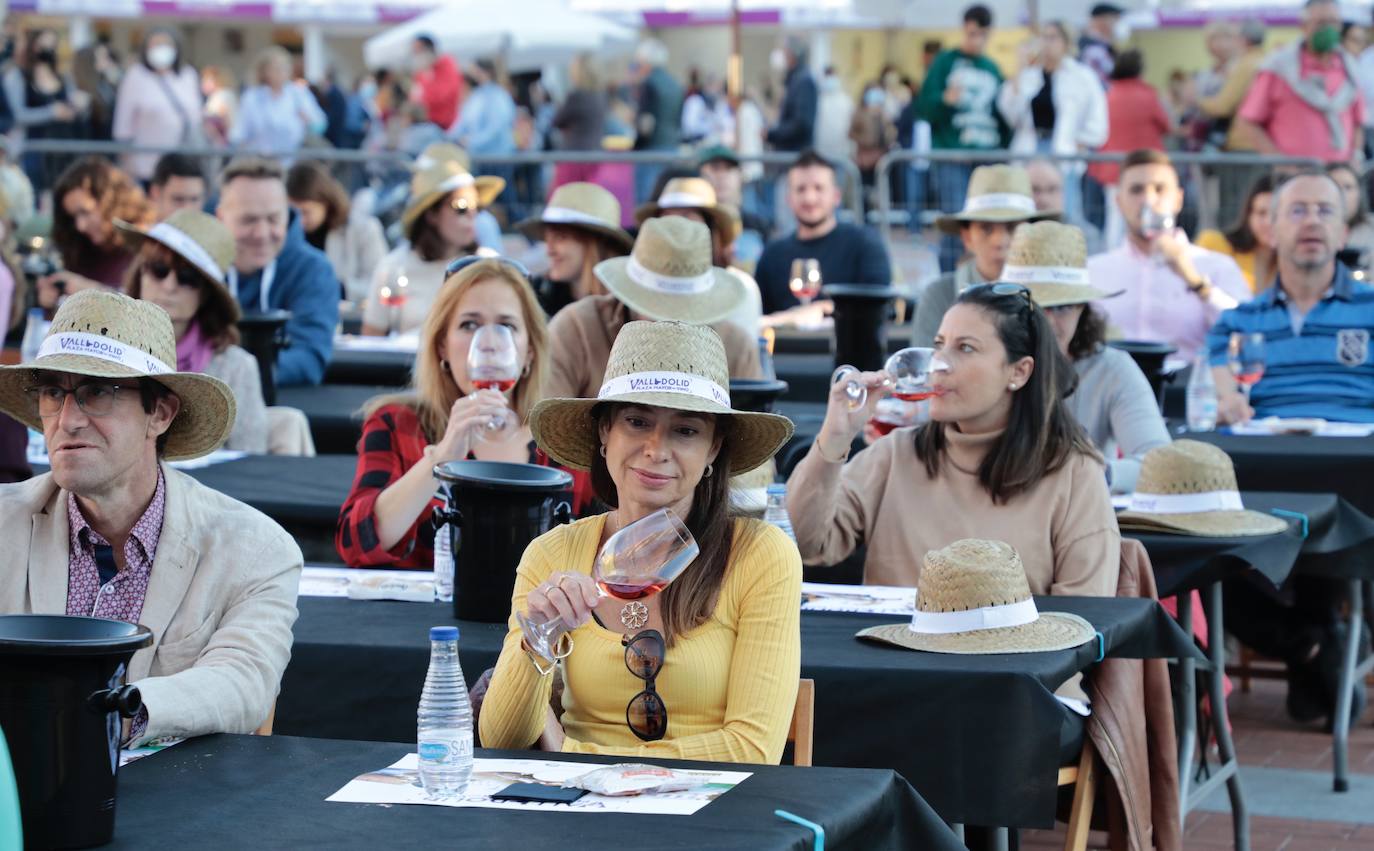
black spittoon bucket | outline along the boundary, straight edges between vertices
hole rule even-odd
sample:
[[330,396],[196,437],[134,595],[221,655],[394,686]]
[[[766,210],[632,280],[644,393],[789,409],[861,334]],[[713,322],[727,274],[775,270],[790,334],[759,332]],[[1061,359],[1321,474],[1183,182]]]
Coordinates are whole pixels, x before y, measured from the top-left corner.
[[60,615],[0,615],[0,725],[9,744],[19,793],[26,848],[79,848],[103,845],[113,839],[116,783],[123,718],[134,717],[142,706],[138,688],[125,684],[128,664],[135,651],[153,644],[153,634],[147,627],[114,620]]
[[449,523],[455,567],[454,609],[457,619],[491,623],[506,623],[509,618],[516,571],[527,544],[556,525],[572,520],[572,475],[560,469],[528,464],[466,460],[439,464],[433,469],[447,500],[448,512],[435,520]]

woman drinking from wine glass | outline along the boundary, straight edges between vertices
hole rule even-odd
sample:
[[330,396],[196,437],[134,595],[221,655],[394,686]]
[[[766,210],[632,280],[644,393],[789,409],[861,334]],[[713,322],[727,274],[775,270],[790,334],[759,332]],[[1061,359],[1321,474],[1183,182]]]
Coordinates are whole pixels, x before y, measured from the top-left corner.
[[[547,361],[548,342],[545,322],[523,269],[508,259],[471,257],[456,261],[422,329],[413,387],[407,392],[373,399],[366,407],[356,478],[337,525],[336,546],[345,564],[427,569],[433,565],[434,509],[440,505],[432,472],[434,465],[468,458],[549,465],[549,457],[534,446],[526,419],[538,398]],[[580,508],[584,479],[575,484],[574,511]],[[494,336],[494,343],[477,344],[477,337]],[[474,378],[473,364],[483,377]],[[508,344],[511,358],[502,357]]]
[[408,243],[399,246],[383,257],[373,273],[372,285],[363,307],[363,334],[381,336],[393,331],[404,333],[425,325],[447,276],[446,270],[451,260],[476,253],[476,213],[496,199],[506,183],[501,178],[471,175],[464,166],[452,161],[440,161],[416,173],[412,179],[409,200],[401,218]]
[[[725,351],[717,335],[709,328],[672,323],[631,322],[619,331],[596,398],[545,400],[536,406],[530,422],[540,447],[570,468],[589,469],[596,494],[613,510],[552,530],[529,544],[517,573],[510,627],[479,717],[481,740],[488,747],[528,748],[539,742],[545,750],[746,762],[779,762],[797,690],[800,650],[799,628],[800,562],[795,548],[781,531],[761,522],[729,516],[728,479],[764,464],[791,435],[791,422],[777,415],[737,412],[730,407]],[[665,509],[680,519],[700,549],[694,560],[661,591],[650,570],[632,584],[608,579],[607,565],[633,555],[615,548],[616,533],[651,521]],[[562,621],[571,646],[562,656],[561,720],[550,706],[555,663],[528,645],[520,621]]]
[[788,482],[788,509],[803,558],[809,563],[834,564],[848,556],[861,542],[867,545],[864,579],[869,584],[916,586],[923,555],[963,538],[995,537],[1011,544],[1021,556],[1032,591],[1037,594],[1112,595],[1116,593],[1120,538],[1110,501],[1101,458],[1063,401],[1075,378],[1059,347],[1053,326],[1022,285],[984,284],[966,289],[945,314],[935,339],[930,375],[930,422],[918,427],[896,429],[845,464],[853,438],[872,415],[889,380],[885,373],[859,373],[854,379],[869,390],[865,404],[853,405],[846,381],[833,385],[820,434]]
[[1091,303],[1120,293],[1107,293],[1089,283],[1085,237],[1078,228],[1053,221],[1022,225],[1014,234],[1002,278],[1025,285],[1050,322],[1060,351],[1071,362],[1078,384],[1064,404],[1105,457],[1108,484],[1113,493],[1132,493],[1144,454],[1171,441],[1150,382],[1127,352],[1105,345],[1107,319]]

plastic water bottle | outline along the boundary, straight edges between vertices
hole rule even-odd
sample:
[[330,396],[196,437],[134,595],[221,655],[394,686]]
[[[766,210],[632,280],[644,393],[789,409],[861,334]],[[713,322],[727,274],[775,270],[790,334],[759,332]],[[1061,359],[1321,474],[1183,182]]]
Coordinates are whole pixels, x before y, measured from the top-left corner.
[[25,330],[21,344],[21,355],[23,363],[30,363],[36,360],[41,345],[51,324],[44,316],[43,308],[32,308],[28,311]]
[[452,602],[454,596],[455,566],[452,550],[451,530],[449,524],[441,524],[436,530],[433,547],[434,560],[434,588],[435,600],[441,602]]
[[459,660],[457,645],[459,632],[456,626],[439,626],[430,629],[431,658],[418,710],[418,762],[420,779],[427,796],[434,799],[459,797],[466,791],[473,767],[473,736],[471,707]]
[[786,507],[786,485],[782,483],[774,483],[767,486],[767,502],[763,520],[782,529],[795,544],[796,539]]
[[1199,355],[1193,364],[1187,386],[1186,403],[1186,415],[1188,430],[1196,432],[1212,431],[1216,428],[1218,413],[1218,401],[1215,381],[1206,355]]

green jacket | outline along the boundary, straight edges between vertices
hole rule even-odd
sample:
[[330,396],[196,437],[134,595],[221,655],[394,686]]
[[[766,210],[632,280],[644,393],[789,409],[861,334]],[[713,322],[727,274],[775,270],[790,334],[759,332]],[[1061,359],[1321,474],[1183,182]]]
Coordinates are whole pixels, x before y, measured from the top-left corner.
[[[1010,139],[1010,129],[996,108],[996,98],[1003,79],[997,65],[985,56],[972,56],[957,49],[941,51],[931,65],[917,99],[917,114],[931,125],[933,149],[994,149],[1006,147]],[[958,103],[952,107],[944,102],[944,92],[950,79],[955,80],[961,91]]]

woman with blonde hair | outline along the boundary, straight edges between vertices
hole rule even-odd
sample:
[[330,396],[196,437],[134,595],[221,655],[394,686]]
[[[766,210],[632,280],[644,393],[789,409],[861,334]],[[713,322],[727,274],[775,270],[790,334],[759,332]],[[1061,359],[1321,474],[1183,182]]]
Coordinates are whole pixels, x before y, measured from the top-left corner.
[[289,155],[299,150],[308,136],[322,134],[328,120],[309,89],[291,80],[293,58],[284,48],[274,45],[263,50],[254,61],[254,72],[258,84],[244,91],[238,114],[238,119],[230,131],[229,140],[232,145],[250,152],[264,154]]
[[[548,456],[535,447],[527,421],[541,394],[548,356],[547,326],[523,267],[508,259],[467,257],[453,262],[423,326],[411,390],[374,399],[366,407],[356,478],[337,523],[336,546],[344,562],[352,566],[432,567],[433,510],[440,505],[431,469],[439,463],[468,459],[552,465]],[[466,364],[469,347],[479,327],[498,324],[509,328],[523,367],[521,377],[510,391],[478,390],[469,378]],[[478,437],[491,421],[508,408],[519,417],[519,427],[492,440]],[[585,478],[576,478],[573,510],[580,510]]]

